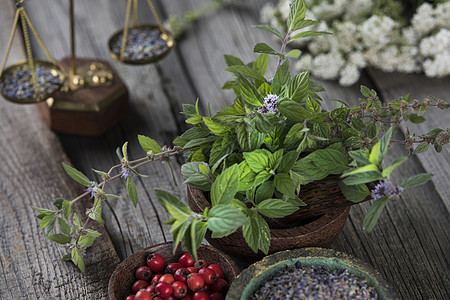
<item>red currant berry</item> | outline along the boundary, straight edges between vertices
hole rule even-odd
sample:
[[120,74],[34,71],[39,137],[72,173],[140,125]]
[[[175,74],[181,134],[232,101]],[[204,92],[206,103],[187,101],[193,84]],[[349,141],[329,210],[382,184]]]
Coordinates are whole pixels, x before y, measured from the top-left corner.
[[207,268],[203,268],[199,270],[198,273],[199,274],[201,275],[203,279],[206,284],[211,284],[215,281],[217,276],[215,272],[211,269]]
[[207,267],[209,265],[207,261],[203,259],[200,259],[196,262],[195,262],[194,266],[200,269],[203,268]]
[[197,273],[199,269],[200,268],[194,267],[187,267],[188,271],[191,273]]
[[223,269],[219,266],[215,264],[210,264],[210,265],[206,267],[211,269],[216,273],[217,277],[218,278],[222,278],[224,274]]
[[125,300],[134,300],[135,296],[136,295],[131,295],[127,296]]
[[210,300],[224,300],[224,296],[222,294],[218,292],[213,292],[215,293],[210,294]]
[[157,253],[152,253],[148,255],[147,260],[147,266],[154,272],[161,272],[165,267],[166,262],[165,261],[164,257]]
[[209,295],[205,292],[203,292],[199,291],[199,292],[194,293],[193,298],[193,300],[208,300],[210,299]]
[[171,285],[165,282],[160,282],[156,285],[155,290],[155,291],[160,293],[159,295],[163,298],[165,298],[171,295],[173,290],[172,289]]
[[143,266],[137,269],[135,274],[137,279],[149,281],[153,275],[151,269],[147,266]]
[[162,275],[158,282],[165,282],[171,285],[175,280],[172,274],[165,274],[163,275]]
[[180,263],[172,263],[168,264],[165,270],[165,273],[168,274],[173,274],[177,271],[176,270],[183,267]]
[[180,299],[186,296],[187,294],[188,289],[185,283],[179,281],[175,281],[172,285],[173,292],[173,296]]
[[187,276],[187,284],[190,290],[191,290],[194,292],[202,291],[204,288],[205,284],[203,278],[197,273],[192,273]]
[[178,262],[186,268],[186,267],[190,267],[194,265],[195,261],[194,260],[189,253],[185,253],[179,258]]
[[132,291],[133,293],[137,293],[139,290],[144,289],[149,285],[147,281],[141,280],[137,280],[137,281],[133,283],[132,287]]
[[187,294],[186,296],[181,299],[183,300],[192,300],[192,295],[191,294]]
[[155,274],[151,281],[151,284],[156,286],[156,285],[159,281],[159,279],[164,275],[162,274]]
[[164,298],[164,300],[177,300],[180,298],[176,298],[174,295],[170,295],[169,297]]
[[228,290],[229,286],[227,282],[227,281],[223,280],[225,279],[219,278],[211,285],[211,291],[214,292],[219,292],[224,294]]
[[143,289],[143,290],[138,291],[135,296],[134,300],[152,300],[151,294],[147,291]]
[[181,282],[186,283],[187,277],[190,273],[188,269],[186,268],[181,268],[177,270],[174,275],[174,279]]
[[152,296],[155,292],[155,285],[152,284],[150,285],[146,288],[146,292],[147,290]]

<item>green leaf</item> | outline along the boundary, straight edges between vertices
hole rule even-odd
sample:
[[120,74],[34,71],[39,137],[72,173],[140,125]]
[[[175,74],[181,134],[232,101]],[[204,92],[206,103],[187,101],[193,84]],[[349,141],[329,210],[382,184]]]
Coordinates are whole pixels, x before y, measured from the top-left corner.
[[214,165],[218,162],[222,160],[233,152],[234,146],[231,140],[220,137],[214,143],[211,150],[210,155],[209,164],[213,166],[213,170],[214,172]]
[[287,196],[290,198],[296,198],[297,196],[295,192],[296,187],[291,178],[288,174],[284,173],[279,173],[274,176],[274,181],[275,187],[278,191]]
[[334,149],[330,147],[324,149],[320,149],[315,151],[306,157],[313,162],[317,166],[323,170],[327,171],[330,174],[341,174],[345,171],[349,169],[347,156],[342,152]]
[[79,267],[79,268],[83,273],[85,270],[85,265],[81,254],[79,249],[76,247],[75,246],[72,250],[71,254],[71,258],[74,264]]
[[219,233],[226,232],[230,234],[240,227],[248,223],[245,215],[238,209],[228,205],[219,205],[212,208],[209,213],[207,220],[208,228],[213,232],[217,232]]
[[382,179],[382,175],[381,172],[377,171],[369,171],[362,173],[356,174],[349,176],[343,180],[343,183],[347,185],[354,185],[359,184],[366,183]]
[[301,159],[295,163],[292,169],[292,171],[304,177],[308,180],[319,180],[324,178],[330,174],[327,171],[320,168],[316,165],[315,165],[311,159],[307,159],[307,157],[302,159]]
[[55,222],[57,217],[55,214],[50,214],[52,215],[46,215],[42,220],[39,227],[39,230],[50,224]]
[[[260,54],[253,65],[253,69],[257,71],[262,75],[263,75],[263,77],[266,72],[268,64],[268,55],[266,54]],[[265,78],[263,82],[267,81],[265,80]]]
[[244,64],[241,59],[235,56],[231,55],[226,55],[225,53],[224,57],[226,62],[228,66],[240,65],[244,65]]
[[57,207],[59,209],[57,210],[62,209],[62,204],[64,200],[65,199],[59,198],[57,199],[53,202],[53,205]]
[[265,169],[265,168],[269,167],[269,158],[272,154],[270,152],[264,149],[258,149],[251,152],[244,152],[243,155],[250,168],[255,172],[258,173]]
[[242,75],[246,77],[254,79],[259,81],[264,82],[266,81],[265,77],[259,72],[258,71],[253,69],[246,66],[235,65],[227,68],[225,70],[233,73],[237,75],[241,74]]
[[399,185],[404,188],[420,185],[427,183],[434,175],[435,174],[424,173],[420,173],[422,174],[415,175],[404,180],[403,179],[402,183]]
[[280,163],[283,155],[284,150],[282,149],[280,149],[278,150],[269,156],[269,166],[271,170],[275,171]]
[[[197,187],[205,191],[209,191],[211,187],[212,182],[209,176],[210,171],[209,171],[209,167],[206,163],[200,162],[189,162],[182,165],[181,171],[186,183],[192,183]],[[208,169],[208,174],[204,174],[204,173],[200,171],[200,167]]]
[[343,173],[342,176],[343,177],[344,177],[356,174],[363,173],[367,172],[378,171],[378,169],[377,165],[373,164],[371,164],[365,166],[353,169]]
[[184,147],[185,149],[193,147],[201,146],[206,144],[214,142],[217,138],[216,136],[208,136],[210,137],[200,138],[194,139],[188,142]]
[[281,113],[281,114],[285,116],[290,120],[297,122],[302,122],[306,119],[312,114],[308,111],[301,106],[301,105],[294,101],[290,100],[283,100],[278,102],[278,109]]
[[88,217],[91,219],[103,224],[103,220],[101,215],[102,213],[102,206],[101,201],[100,199],[96,199],[96,202],[95,207],[93,207],[87,210]]
[[365,97],[370,97],[370,89],[363,85],[361,85],[360,88],[361,94]]
[[283,40],[283,38],[281,34],[277,29],[272,26],[268,25],[255,25],[253,27],[267,31],[272,33],[276,36],[282,40]]
[[341,180],[338,183],[341,191],[348,201],[353,201],[351,202],[357,203],[362,201],[366,199],[366,197],[370,195],[370,192],[368,188],[365,184],[349,185],[344,184]]
[[377,142],[372,148],[369,156],[369,160],[372,164],[377,165],[381,162],[379,161],[380,155],[380,142]]
[[190,140],[200,138],[205,138],[211,135],[210,134],[210,133],[206,128],[202,127],[193,127],[185,131],[181,136],[182,138]]
[[379,142],[380,142],[380,149],[378,161],[381,162],[382,162],[384,157],[387,152],[390,141],[393,134],[393,127],[390,127],[382,137]]
[[65,200],[64,200],[62,204],[63,214],[64,218],[67,219],[68,219],[71,211],[71,203],[69,201]]
[[161,148],[156,141],[148,137],[142,135],[138,135],[138,139],[141,146],[144,151],[147,152],[152,151],[153,154],[156,154],[162,152],[162,150]]
[[302,22],[304,19],[306,11],[306,6],[303,0],[294,0],[290,5],[290,9],[287,22],[288,28],[291,32],[296,30],[303,27],[300,26],[303,26]]
[[246,241],[250,248],[256,253],[260,250],[267,255],[270,245],[270,232],[269,227],[267,223],[260,215],[253,211],[248,211],[247,218],[249,223],[243,226],[243,234]]
[[272,85],[271,84],[273,91],[277,96],[281,94],[283,90],[285,85],[289,82],[290,78],[289,66],[289,62],[287,60],[282,63],[282,64],[276,72],[273,78]]
[[264,103],[264,99],[262,97],[256,89],[243,75],[239,74],[238,76],[240,91],[241,91],[241,95],[245,102],[250,105],[259,107],[260,106]]
[[256,175],[256,173],[251,169],[246,161],[242,161],[239,165],[239,174],[240,172],[239,181],[239,191],[246,191],[252,188]]
[[284,201],[280,199],[267,199],[258,204],[257,209],[260,213],[268,217],[275,218],[281,218],[289,215],[293,213],[298,210],[298,206],[292,205],[291,203]]
[[437,128],[434,129],[429,131],[425,134],[426,137],[430,137],[434,138],[437,137],[438,134],[443,131],[443,129]]
[[122,147],[122,153],[125,160],[128,160],[128,154],[127,150],[128,142],[125,142]]
[[385,177],[389,178],[392,171],[397,167],[407,160],[407,157],[399,157],[401,158],[397,158],[389,167],[383,169],[382,174],[383,177]]
[[278,52],[268,45],[264,43],[257,43],[254,48],[254,52],[257,53],[261,53],[273,55],[282,56],[282,53]]
[[285,57],[298,58],[299,58],[300,54],[301,56],[301,51],[297,49],[293,49],[295,50],[292,50],[285,54]]
[[316,113],[320,112],[320,105],[315,100],[308,96],[306,103],[306,106],[307,110],[311,112]]
[[192,212],[188,206],[182,202],[176,197],[170,193],[166,191],[157,189],[155,189],[155,196],[156,194],[158,200],[163,207],[175,218],[187,218]]
[[363,166],[366,165],[371,164],[371,160],[370,162],[367,152],[363,150],[354,150],[356,151],[352,151],[348,152],[349,156],[357,162],[359,166]]
[[409,121],[410,121],[415,124],[419,124],[424,122],[427,120],[424,117],[417,114],[410,114],[408,117]]
[[82,235],[79,240],[78,243],[85,248],[91,247],[94,242],[96,238],[96,237],[91,236],[87,235]]
[[66,244],[70,242],[70,238],[67,235],[63,234],[56,234],[48,237],[48,239],[57,243],[62,244]]
[[37,207],[33,206],[29,206],[33,209],[37,211],[42,214],[46,215],[46,216],[50,215],[54,215],[57,213],[54,211],[50,210]]
[[283,156],[280,163],[278,167],[278,172],[281,173],[288,173],[292,168],[297,160],[299,156],[299,153],[296,151],[291,151],[283,155]]
[[69,235],[70,233],[70,227],[64,219],[60,218],[58,218],[58,222],[62,233],[67,234],[65,235]]
[[203,120],[203,121],[212,133],[218,136],[222,136],[226,134],[226,133],[230,131],[228,127],[220,124],[216,122],[209,118],[204,117]]
[[263,183],[257,188],[255,195],[255,203],[257,203],[257,204],[267,199],[272,198],[275,191],[275,186],[273,181],[267,181]]
[[272,174],[265,170],[262,171],[256,175],[254,183],[254,186],[257,186],[261,184],[267,180],[272,176]]
[[298,74],[294,77],[290,83],[289,88],[289,92],[288,97],[292,100],[296,102],[300,102],[302,100],[306,97],[309,85],[309,71],[305,71]]
[[422,153],[428,150],[429,146],[429,143],[425,141],[426,142],[423,142],[419,143],[419,144],[415,149],[413,152],[413,154],[417,154]]
[[383,197],[381,198],[374,201],[374,202],[369,209],[364,219],[363,226],[363,231],[368,232],[370,232],[373,228],[378,220],[381,213],[388,200],[388,197]]
[[291,39],[290,37],[289,42],[293,41],[297,39],[314,36],[319,36],[328,34],[332,34],[330,32],[316,31],[304,31],[294,35]]
[[135,208],[137,206],[138,198],[136,187],[132,177],[128,177],[127,180],[127,192]]
[[69,176],[77,182],[87,187],[91,186],[91,182],[88,177],[76,169],[68,165],[63,162],[62,164],[64,169]]
[[222,204],[227,204],[233,200],[238,190],[239,186],[239,169],[237,164],[232,165],[234,166],[229,167],[218,176],[214,182],[211,187],[211,202],[213,207]]

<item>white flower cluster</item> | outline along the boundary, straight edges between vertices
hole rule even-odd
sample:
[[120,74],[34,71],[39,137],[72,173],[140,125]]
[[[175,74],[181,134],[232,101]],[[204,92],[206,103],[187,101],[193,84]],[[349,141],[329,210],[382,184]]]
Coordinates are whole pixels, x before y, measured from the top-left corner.
[[[410,25],[402,27],[399,22],[385,15],[370,15],[375,5],[375,0],[315,0],[308,8],[306,19],[326,21],[304,30],[325,31],[334,34],[310,38],[300,40],[295,46],[308,48],[307,54],[303,54],[296,64],[297,69],[310,70],[314,76],[325,79],[338,79],[341,85],[348,86],[357,82],[360,76],[360,70],[368,66],[373,66],[388,72],[397,71],[407,73],[419,72],[423,71],[428,77],[442,77],[450,74],[450,1],[439,3],[434,7],[428,3],[423,3],[417,10],[410,21]],[[278,28],[287,19],[290,0],[281,0],[275,5],[271,3],[265,5],[261,11],[261,21]]]

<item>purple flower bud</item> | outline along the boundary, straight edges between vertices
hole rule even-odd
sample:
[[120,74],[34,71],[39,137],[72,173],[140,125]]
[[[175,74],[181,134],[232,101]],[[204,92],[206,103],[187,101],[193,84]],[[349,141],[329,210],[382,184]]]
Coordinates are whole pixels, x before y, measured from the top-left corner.
[[121,173],[120,173],[122,178],[126,179],[131,175],[130,170],[126,168],[123,165],[122,168]]
[[89,193],[90,191],[91,197],[92,198],[96,197],[95,196],[95,194],[94,187],[96,186],[96,182],[95,181],[91,181],[91,186],[90,186],[86,189]]
[[262,114],[273,113],[278,113],[277,102],[278,104],[279,98],[277,95],[272,94],[268,94],[264,99],[264,103],[260,108],[259,106],[258,112]]

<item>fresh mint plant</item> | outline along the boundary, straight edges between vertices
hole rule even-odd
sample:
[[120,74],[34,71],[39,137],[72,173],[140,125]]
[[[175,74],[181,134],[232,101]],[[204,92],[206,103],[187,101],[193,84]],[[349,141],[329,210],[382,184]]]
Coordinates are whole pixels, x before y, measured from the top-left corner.
[[[210,195],[211,208],[197,214],[169,192],[156,189],[157,198],[173,218],[169,220],[175,248],[180,243],[196,258],[196,250],[209,229],[213,238],[225,237],[242,227],[243,236],[252,250],[268,253],[270,242],[270,229],[264,217],[281,218],[291,214],[306,204],[302,200],[301,186],[334,175],[342,176],[338,186],[349,201],[361,202],[371,195],[374,201],[365,218],[363,227],[364,231],[371,231],[389,199],[400,196],[405,188],[425,183],[431,178],[432,174],[418,174],[404,180],[398,185],[391,176],[392,171],[408,159],[401,156],[388,166],[384,159],[392,142],[402,143],[411,151],[414,144],[418,144],[413,153],[425,152],[432,145],[438,153],[449,140],[449,129],[434,129],[422,135],[407,134],[406,140],[393,140],[394,131],[404,122],[420,123],[425,121],[423,115],[430,106],[448,110],[449,104],[442,100],[426,99],[421,103],[406,96],[383,104],[374,90],[361,86],[363,98],[358,106],[349,106],[343,102],[338,102],[338,107],[329,111],[322,107],[322,98],[317,94],[325,89],[310,79],[309,72],[302,72],[291,78],[287,57],[297,57],[301,54],[295,50],[287,52],[286,47],[290,42],[308,36],[321,35],[325,33],[299,30],[318,22],[305,19],[306,8],[303,0],[294,0],[291,5],[285,35],[269,25],[255,26],[275,35],[282,43],[280,52],[263,43],[257,44],[253,51],[260,54],[255,61],[246,64],[236,56],[226,55],[227,70],[234,75],[223,87],[234,90],[236,97],[233,104],[223,109],[213,116],[202,116],[197,105],[184,105],[183,109],[191,128],[175,139],[173,149],[159,146],[153,139],[143,136],[138,137],[146,156],[130,162],[127,153],[127,142],[118,152],[120,162],[107,172],[93,170],[103,178],[101,182],[92,181],[76,169],[64,164],[64,169],[75,180],[86,187],[86,192],[71,201],[58,199],[54,202],[55,210],[33,207],[38,213],[47,238],[68,247],[68,254],[63,258],[72,260],[80,269],[84,270],[83,254],[100,234],[88,228],[90,221],[103,222],[101,215],[102,202],[116,197],[105,192],[106,184],[115,179],[126,180],[127,191],[134,206],[139,200],[132,176],[145,176],[136,171],[140,166],[157,160],[170,164],[170,157],[184,153],[187,161],[181,168],[186,183],[191,183]],[[93,198],[93,206],[87,210],[85,220],[71,210],[72,204],[86,196]],[[266,76],[269,56],[275,56],[278,62],[273,77]],[[370,191],[366,183],[374,183],[375,187]],[[54,234],[56,222],[60,232]]]

